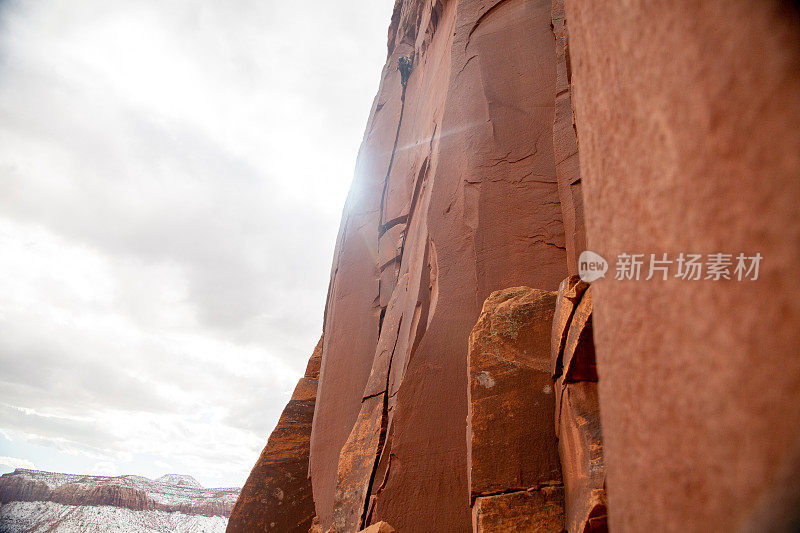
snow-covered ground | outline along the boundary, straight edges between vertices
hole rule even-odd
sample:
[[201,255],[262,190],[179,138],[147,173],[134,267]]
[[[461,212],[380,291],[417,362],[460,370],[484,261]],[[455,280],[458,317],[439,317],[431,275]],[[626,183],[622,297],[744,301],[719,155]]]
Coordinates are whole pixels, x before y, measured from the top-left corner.
[[210,517],[152,510],[138,511],[117,507],[105,506],[71,506],[50,502],[12,502],[0,506],[0,532],[7,533],[29,532],[90,533],[176,532],[195,533],[224,533],[228,519],[220,516]]
[[[204,488],[192,476],[169,474],[155,480],[140,476],[129,475],[116,477],[74,475],[22,469],[0,476],[0,533],[43,532],[71,533],[96,532],[112,532],[125,533],[142,532],[223,533],[229,520],[223,514],[229,514],[239,494],[239,488]],[[109,487],[129,487],[145,493],[146,498],[133,491],[121,494],[121,500],[100,497],[98,491]],[[57,494],[62,486],[67,490],[67,497]],[[133,510],[145,508],[136,504],[147,502],[146,510]],[[70,505],[77,502],[69,497],[74,495],[80,505]],[[112,490],[111,495],[120,494]]]
[[205,501],[212,498],[220,499],[226,502],[234,503],[238,497],[240,489],[231,487],[211,488],[205,488],[190,475],[168,474],[155,480],[141,476],[127,475],[112,477],[66,474],[24,469],[16,469],[13,473],[6,475],[24,476],[34,480],[44,482],[51,490],[68,483],[94,486],[104,484],[112,483],[116,485],[131,487],[145,491],[155,502],[167,505]]

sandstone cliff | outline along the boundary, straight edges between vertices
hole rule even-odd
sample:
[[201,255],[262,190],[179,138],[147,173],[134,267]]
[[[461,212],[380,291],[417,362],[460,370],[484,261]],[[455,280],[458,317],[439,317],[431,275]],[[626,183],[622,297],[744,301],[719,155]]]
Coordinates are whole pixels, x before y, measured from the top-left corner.
[[[791,4],[772,0],[585,2],[567,0],[397,0],[389,29],[388,58],[368,123],[337,240],[326,307],[313,425],[294,426],[292,439],[308,444],[308,471],[316,519],[311,531],[351,532],[384,522],[398,531],[492,531],[703,530],[710,523],[722,530],[788,528],[800,501],[800,357],[800,296],[793,268],[800,263],[800,50],[797,12]],[[624,253],[760,253],[766,258],[759,281],[614,280],[613,271],[590,287],[576,277],[579,253],[588,247],[610,260]],[[283,517],[285,510],[270,499],[251,513]],[[269,448],[287,425],[278,427],[258,464],[274,460]],[[306,498],[310,487],[294,479],[297,498]],[[307,507],[292,517],[306,524]]]
[[[400,531],[412,531],[421,524],[436,531],[466,530],[472,526],[467,478],[467,340],[485,300],[493,290],[518,285],[555,290],[568,271],[553,147],[553,131],[556,87],[555,52],[550,2],[435,2],[401,1],[396,4],[389,36],[389,56],[361,150],[336,249],[325,320],[322,368],[311,440],[310,472],[316,509],[323,530],[354,531],[368,523],[384,520]],[[398,58],[409,57],[413,68],[406,84],[401,83]],[[508,54],[508,42],[515,42],[515,53]]]

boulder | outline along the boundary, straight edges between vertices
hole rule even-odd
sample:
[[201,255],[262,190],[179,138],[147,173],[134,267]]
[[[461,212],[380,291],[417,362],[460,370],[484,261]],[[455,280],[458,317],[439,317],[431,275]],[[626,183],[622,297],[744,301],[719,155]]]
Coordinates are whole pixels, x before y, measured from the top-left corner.
[[543,483],[560,483],[561,479],[556,435],[553,426],[555,396],[549,367],[552,323],[557,293],[522,287],[514,287],[493,293],[484,303],[482,313],[470,336],[468,365],[470,381],[469,391],[470,415],[467,434],[469,442],[470,491],[471,497],[513,490],[524,490]]

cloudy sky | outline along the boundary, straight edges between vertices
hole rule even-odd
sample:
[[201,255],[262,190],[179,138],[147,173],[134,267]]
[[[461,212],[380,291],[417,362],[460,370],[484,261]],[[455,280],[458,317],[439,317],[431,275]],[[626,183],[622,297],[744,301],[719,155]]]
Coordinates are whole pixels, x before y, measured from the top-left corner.
[[137,474],[154,477],[170,472],[191,474],[206,486],[241,485],[267,439],[319,336],[335,236],[366,120],[386,53],[386,33],[394,0],[303,1],[253,0],[0,0],[0,473],[19,467],[102,475]]

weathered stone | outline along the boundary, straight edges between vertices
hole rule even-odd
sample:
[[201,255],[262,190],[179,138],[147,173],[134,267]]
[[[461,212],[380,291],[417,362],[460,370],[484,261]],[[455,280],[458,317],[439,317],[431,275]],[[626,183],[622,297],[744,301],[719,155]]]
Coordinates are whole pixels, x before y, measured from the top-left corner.
[[307,533],[323,533],[323,530],[319,522],[318,516],[314,516],[311,527],[309,528],[309,532]]
[[[583,249],[584,198],[590,247],[610,260],[622,253],[761,253],[764,259],[758,282],[685,282],[674,278],[626,283],[606,277],[581,301],[578,281],[567,282],[554,322],[545,373],[557,378],[557,424],[567,480],[569,527],[577,531],[605,527],[597,462],[600,439],[593,391],[599,365],[604,428],[610,465],[611,523],[621,530],[787,529],[800,507],[800,402],[799,330],[800,299],[794,273],[800,261],[800,128],[800,31],[793,3],[767,0],[585,2],[537,0],[397,0],[389,30],[389,55],[370,117],[337,242],[325,315],[325,355],[311,440],[310,467],[320,531],[333,527],[337,515],[343,528],[385,519],[400,531],[464,531],[470,527],[468,471],[479,484],[490,478],[469,462],[464,422],[470,405],[467,391],[511,374],[496,360],[486,376],[467,368],[467,339],[486,296],[503,287],[527,285],[549,290],[575,268],[575,255]],[[524,492],[478,497],[473,508],[479,527],[548,529],[531,518],[544,509],[540,493]],[[478,404],[478,433],[508,427],[511,456],[522,456],[521,423],[488,421]],[[497,396],[498,409],[530,413],[525,399]],[[528,471],[498,468],[503,480],[532,477]],[[402,84],[396,67],[401,56],[413,67]],[[597,361],[590,350],[597,337]]]
[[[392,226],[388,229],[380,236],[378,246],[378,257],[377,264],[379,268],[383,269],[392,262],[399,262],[402,253],[402,249],[406,228],[406,224],[397,224]],[[391,295],[390,291],[387,296]]]
[[0,479],[0,504],[16,501],[46,501],[50,500],[52,491],[47,484],[43,481],[22,475],[4,474]]
[[473,507],[473,533],[561,533],[564,529],[564,489],[560,486],[544,486],[537,489],[490,496],[486,496],[477,498]]
[[139,511],[156,508],[155,503],[144,490],[118,485],[114,483],[97,485],[82,483],[68,483],[55,488],[52,492],[50,500],[61,504],[78,506],[95,505],[103,505],[126,508]]
[[592,288],[573,275],[563,281],[560,288],[553,327],[552,350],[561,350],[562,354],[552,357],[557,363],[555,386],[556,399],[555,410],[555,428],[566,495],[566,530],[570,533],[606,530],[605,468],[597,391],[597,379],[593,338],[591,326],[592,314]]
[[318,374],[324,339],[320,339],[307,365],[306,375],[299,381],[293,394],[244,486],[230,516],[227,528],[228,532],[269,531],[306,533],[312,525],[315,513],[308,473],[309,440],[314,412]]
[[340,458],[332,528],[334,532],[356,531],[362,526],[374,470],[383,432],[385,392],[364,400],[359,416],[354,425],[351,434],[342,449]]
[[554,394],[549,368],[551,329],[556,293],[523,287],[515,287],[493,293],[485,302],[481,315],[472,332],[469,343],[470,417],[468,424],[470,489],[471,497],[511,490],[523,490],[542,483],[556,483],[561,481],[556,436],[553,428]]
[[393,290],[382,320],[380,333],[376,347],[371,370],[363,392],[363,398],[368,398],[383,393],[387,391],[390,370],[393,358],[398,342],[403,316],[403,310],[400,302],[405,298],[408,287],[408,274],[404,274],[396,284],[396,290]]
[[564,9],[564,0],[552,0],[552,26],[555,39],[556,90],[553,135],[553,146],[560,202],[563,216],[568,269],[570,274],[576,274],[578,257],[586,247],[583,198],[577,138],[572,102],[571,65],[567,26]]
[[564,383],[579,381],[597,381],[597,375],[592,326],[592,290],[590,286],[584,293],[575,309],[569,325],[569,330],[565,341],[563,355],[562,354]]
[[566,494],[565,511],[567,532],[579,532],[594,531],[604,526],[607,506],[605,491],[605,467],[599,405],[597,395],[597,382],[582,381],[565,385],[562,393],[558,445]]
[[366,385],[360,411],[349,436],[342,448],[338,464],[337,485],[334,501],[332,530],[336,532],[352,531],[362,526],[365,522],[370,494],[385,438],[389,415],[387,392],[390,369],[399,338],[403,315],[399,303],[407,290],[408,274],[404,274],[393,291],[383,319],[372,369]]

